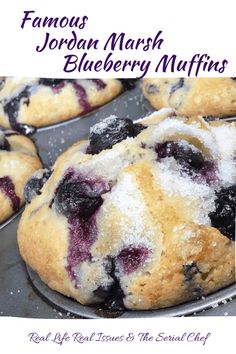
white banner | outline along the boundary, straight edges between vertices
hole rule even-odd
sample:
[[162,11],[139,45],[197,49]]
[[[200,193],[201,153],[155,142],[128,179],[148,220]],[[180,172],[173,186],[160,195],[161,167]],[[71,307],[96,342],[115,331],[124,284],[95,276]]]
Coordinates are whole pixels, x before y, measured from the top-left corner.
[[0,75],[6,75],[73,78],[118,77],[155,77],[236,76],[236,52],[234,47],[235,19],[234,2],[229,0],[221,1],[211,1],[199,0],[195,2],[184,0],[172,1],[131,1],[121,0],[114,2],[107,0],[96,1],[92,0],[81,1],[71,0],[66,2],[42,0],[38,1],[20,0],[22,1],[9,0],[0,4],[1,55],[0,60]]
[[179,353],[183,354],[216,353],[223,353],[228,347],[233,350],[235,342],[235,318],[231,317],[193,318],[165,318],[161,318],[150,319],[82,320],[47,320],[0,318],[1,333],[0,337],[1,343],[1,350],[5,349],[4,352],[11,353],[17,352],[27,354],[47,352],[51,354],[66,353],[112,353],[114,354],[142,352],[151,353]]

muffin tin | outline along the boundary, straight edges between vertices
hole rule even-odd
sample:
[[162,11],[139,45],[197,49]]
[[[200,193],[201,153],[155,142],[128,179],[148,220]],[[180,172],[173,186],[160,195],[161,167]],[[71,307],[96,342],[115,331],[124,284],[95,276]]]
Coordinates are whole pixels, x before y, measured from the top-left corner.
[[[0,226],[0,277],[1,281],[0,294],[0,316],[15,316],[37,318],[66,318],[70,317],[89,318],[99,318],[96,306],[83,306],[72,300],[48,288],[30,268],[26,267],[19,254],[16,239],[17,226],[20,218],[21,211],[17,214]],[[142,98],[140,84],[137,82],[135,87],[131,91],[126,91],[111,102],[84,117],[75,118],[69,121],[51,126],[38,129],[33,138],[38,148],[39,154],[45,166],[51,166],[59,155],[75,142],[87,138],[90,126],[111,115],[116,115],[120,117],[127,117],[133,119],[141,118],[151,113],[153,109],[146,100]],[[201,315],[236,315],[236,284],[234,284],[213,294],[199,300],[165,309],[153,311],[125,311],[121,317],[126,318],[169,316]]]

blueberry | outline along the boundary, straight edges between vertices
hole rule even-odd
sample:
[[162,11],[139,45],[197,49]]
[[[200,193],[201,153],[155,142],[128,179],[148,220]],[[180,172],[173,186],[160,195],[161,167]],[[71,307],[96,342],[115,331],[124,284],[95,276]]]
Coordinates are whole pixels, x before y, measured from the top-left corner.
[[171,86],[170,96],[171,95],[176,91],[184,86],[184,78],[181,78],[176,81],[178,82]]
[[193,281],[196,274],[200,273],[196,263],[194,262],[190,264],[183,265],[183,271],[185,279],[186,282],[190,282]]
[[104,318],[116,318],[121,316],[124,312],[125,308],[124,309],[123,296],[123,292],[119,290],[121,289],[113,287],[113,295],[109,296],[102,306],[97,309],[96,312],[97,315]]
[[14,183],[13,182],[9,176],[5,176],[0,178],[0,190],[10,199],[12,208],[14,212],[18,211],[20,207],[20,198],[16,195]]
[[125,90],[130,90],[134,88],[135,86],[136,79],[119,79],[121,82]]
[[203,116],[203,117],[207,122],[216,121],[214,120],[219,120],[219,117],[210,115],[208,116]]
[[0,144],[0,150],[3,150],[10,151],[10,145],[7,139],[4,139]]
[[39,84],[41,84],[47,86],[54,87],[63,82],[65,80],[63,79],[54,79],[44,78],[40,78],[39,80]]
[[5,137],[5,136],[4,132],[0,130],[0,150],[3,150],[10,151],[10,145],[8,141]]
[[134,137],[140,134],[141,132],[142,131],[147,128],[147,127],[143,125],[140,123],[134,123],[133,127],[134,131]]
[[169,157],[173,157],[178,163],[181,167],[181,171],[187,174],[193,178],[196,182],[201,183],[205,183],[210,185],[216,182],[218,178],[216,166],[214,161],[206,160],[203,156],[201,152],[194,146],[186,142],[178,141],[168,141],[164,143],[160,143],[156,144],[155,148],[158,158],[157,160],[159,161],[164,158]]
[[[122,315],[124,311],[123,294],[123,292],[119,292],[120,288],[116,288],[116,294],[107,299],[102,310],[105,312],[105,316],[108,317],[117,317]],[[115,289],[114,287],[113,292]]]
[[0,90],[3,88],[5,83],[5,79],[4,78],[0,78]]
[[109,296],[110,292],[110,288],[111,288],[110,286],[106,287],[104,286],[100,286],[95,290],[93,291],[94,295],[99,298],[103,300],[104,300]]
[[15,96],[4,106],[4,110],[8,113],[10,112],[12,116],[15,112],[17,112],[18,111],[20,103],[22,102],[24,104],[28,106],[30,101],[29,97],[30,95],[30,86],[26,86],[19,94]]
[[108,272],[110,276],[114,280],[112,284],[108,287],[105,287],[101,286],[97,289],[94,292],[94,294],[104,301],[103,305],[95,312],[101,317],[111,318],[115,318],[121,316],[125,310],[123,301],[124,295],[122,288],[121,288],[119,280],[116,275],[116,269],[115,260],[112,258],[110,258],[110,263],[108,267]]
[[203,290],[201,286],[197,282],[196,275],[200,273],[201,273],[196,263],[194,262],[192,263],[183,265],[183,269],[185,284],[188,287],[188,291],[192,293],[192,297],[195,299],[200,299],[203,294]]
[[87,152],[93,154],[97,154],[103,150],[112,148],[113,145],[124,140],[128,137],[134,137],[138,135],[144,127],[140,124],[134,124],[132,120],[125,118],[123,119],[114,117],[110,117],[97,124],[91,129],[89,139],[90,144]]
[[79,103],[83,110],[82,114],[88,113],[88,112],[92,110],[92,108],[88,99],[88,97],[86,89],[75,80],[74,80],[71,82],[74,89]]
[[127,274],[128,274],[135,271],[136,270],[141,266],[142,266],[148,257],[149,253],[149,251],[146,247],[142,246],[136,247],[132,246],[128,246],[130,247],[125,248],[118,254],[117,259],[122,268],[123,272]]
[[155,150],[158,156],[158,160],[168,157],[173,157],[181,166],[183,170],[187,173],[191,175],[193,172],[197,173],[201,171],[205,165],[205,161],[201,152],[194,147],[189,144],[185,145],[180,142],[174,141],[168,141],[164,143],[159,143],[155,145]]
[[105,89],[106,85],[107,86],[105,82],[103,80],[99,79],[89,79],[90,81],[94,83],[98,91]]
[[33,175],[27,182],[24,189],[24,197],[26,202],[29,203],[38,195],[40,194],[40,191],[45,183],[47,181],[51,174],[51,171],[47,170],[48,169],[44,169],[42,170],[36,171]]
[[69,181],[61,184],[58,188],[55,195],[55,202],[57,210],[66,216],[73,216],[77,215],[86,220],[90,218],[101,205],[103,201],[102,197],[95,191],[93,189],[87,182],[83,182]]
[[12,128],[17,131],[21,133],[26,135],[30,135],[34,133],[36,130],[34,126],[18,123],[17,120],[21,102],[22,103],[28,106],[30,102],[30,86],[26,86],[19,94],[14,97],[8,102],[3,107],[5,114],[7,114],[9,118],[9,122]]
[[235,241],[235,219],[236,197],[236,184],[226,188],[222,188],[222,189],[216,192],[215,211],[210,213],[209,216],[210,217],[212,226],[218,229],[222,234],[226,236],[230,239]]
[[[39,80],[39,84],[40,84],[51,87],[54,93],[59,93],[62,88],[64,87],[65,83],[71,83],[75,91],[78,101],[81,106],[83,110],[82,114],[88,113],[92,108],[88,100],[87,93],[86,89],[81,85],[80,86],[79,80],[61,79],[56,79],[40,78]],[[105,88],[106,84],[101,80],[96,79],[92,79],[90,80],[96,84],[97,90],[101,90]]]
[[150,94],[155,94],[159,92],[159,90],[157,86],[153,84],[149,84],[146,89],[147,89],[147,93]]
[[29,136],[29,135],[33,135],[36,131],[37,130],[36,127],[32,126],[32,125],[16,123],[13,127],[14,129],[23,134]]

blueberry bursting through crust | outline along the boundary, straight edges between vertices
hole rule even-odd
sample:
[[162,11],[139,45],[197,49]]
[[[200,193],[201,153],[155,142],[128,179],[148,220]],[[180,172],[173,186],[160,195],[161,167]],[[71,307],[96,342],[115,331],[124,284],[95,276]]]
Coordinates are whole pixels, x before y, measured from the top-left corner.
[[90,248],[97,238],[96,213],[102,204],[103,202],[102,195],[110,190],[110,187],[108,183],[95,176],[88,176],[82,175],[70,167],[66,172],[62,180],[56,189],[54,197],[50,204],[50,208],[54,205],[57,212],[63,215],[67,218],[70,237],[68,254],[67,259],[67,270],[71,280],[75,281],[75,287],[79,286],[76,274],[76,268],[82,262],[91,260]]
[[41,194],[41,192],[40,192],[43,186],[50,176],[52,172],[51,171],[47,169],[42,169],[44,170],[40,170],[33,174],[33,175],[27,182],[24,189],[24,197],[26,202],[29,203],[33,200],[32,199]]
[[231,240],[235,241],[235,221],[236,199],[236,184],[226,188],[222,188],[218,191],[216,193],[215,207],[215,211],[210,213],[209,216],[210,217],[212,226],[218,229],[223,235],[227,236]]
[[30,135],[34,133],[36,130],[33,126],[17,122],[17,119],[20,106],[21,102],[26,105],[28,106],[30,101],[30,86],[26,86],[18,95],[14,97],[8,102],[4,105],[4,112],[8,115],[10,124],[13,129],[21,133],[26,135]]
[[125,90],[130,90],[134,88],[135,86],[136,79],[120,79],[121,82]]
[[5,78],[0,78],[0,90],[4,87],[5,83]]
[[181,141],[168,141],[156,144],[155,149],[157,156],[157,160],[158,162],[165,158],[169,157],[173,157],[179,165],[182,173],[189,175],[193,180],[208,184],[210,185],[217,180],[217,178],[215,162],[211,160],[207,160],[205,156],[203,156],[202,152],[195,147],[191,144],[185,142],[184,146]]
[[[167,157],[174,157],[181,167],[182,171],[191,176],[195,174],[197,176],[201,176],[203,181],[209,184],[215,179],[214,162],[205,160],[203,156],[199,150],[194,150],[189,146],[182,146],[179,142],[173,141],[167,141],[167,142],[155,145],[155,150],[158,157],[158,161]],[[216,228],[224,235],[230,239],[235,241],[235,221],[236,199],[236,184],[226,188],[222,188],[218,191],[216,191],[215,210],[209,214],[212,226]]]
[[159,144],[156,145],[155,149],[157,153],[159,159],[165,158],[168,157],[174,157],[177,162],[181,165],[183,170],[184,170],[189,174],[196,173],[200,171],[204,166],[205,161],[202,154],[198,149],[198,151],[194,151],[190,146],[182,146],[179,142],[175,141],[167,141],[167,142]]
[[98,154],[103,150],[112,148],[112,146],[124,140],[129,137],[136,137],[145,127],[141,124],[137,123],[133,123],[133,121],[127,118],[118,118],[112,117],[106,119],[102,122],[95,125],[90,133],[89,140],[90,143],[86,153],[93,154]]
[[[75,282],[75,287],[79,286],[76,274],[76,268],[81,263],[85,261],[91,261],[90,248],[97,238],[96,217],[96,213],[102,204],[103,200],[102,195],[110,190],[109,184],[93,176],[83,176],[72,170],[68,170],[58,187],[51,205],[55,204],[55,209],[66,217],[68,221],[70,238],[67,260],[67,270],[71,280]],[[108,271],[114,280],[112,286],[107,289],[100,288],[93,293],[104,300],[104,305],[98,310],[100,315],[107,317],[116,317],[122,314],[123,310],[123,293],[119,285],[119,282],[115,276],[115,263],[110,260],[111,267]]]
[[[85,261],[91,261],[92,257],[90,253],[90,248],[97,238],[96,219],[96,214],[103,202],[102,195],[110,190],[104,181],[94,177],[87,177],[81,176],[75,172],[68,171],[57,189],[53,202],[57,211],[65,216],[68,221],[70,237],[69,247],[69,251],[67,259],[67,270],[70,276],[71,280],[75,281],[76,287],[78,286],[75,268],[81,263]],[[145,246],[134,247],[130,246],[121,250],[121,252],[114,258],[110,258],[108,261],[109,266],[107,272],[114,282],[108,287],[104,289],[101,285],[93,294],[103,300],[103,305],[99,308],[97,312],[100,316],[109,317],[116,317],[121,315],[124,310],[123,297],[124,295],[119,283],[119,280],[116,275],[116,266],[118,263],[126,275],[134,271],[145,262],[149,254],[149,250]]]
[[44,86],[54,87],[63,82],[64,81],[66,80],[62,79],[54,79],[44,78],[40,78],[39,80],[39,84],[46,85]]
[[16,194],[15,190],[15,186],[12,180],[9,176],[5,176],[0,178],[0,191],[2,192],[10,199],[12,208],[14,212],[18,211],[20,207],[20,199]]
[[60,185],[57,192],[55,197],[55,201],[57,209],[64,215],[68,217],[73,216],[81,216],[84,220],[88,220],[102,204],[103,200],[99,193],[95,191],[89,183],[83,182],[69,181],[71,182],[66,182]]
[[0,150],[10,151],[10,145],[7,139],[5,138],[5,134],[2,134],[2,138],[1,135],[1,129],[0,132]]

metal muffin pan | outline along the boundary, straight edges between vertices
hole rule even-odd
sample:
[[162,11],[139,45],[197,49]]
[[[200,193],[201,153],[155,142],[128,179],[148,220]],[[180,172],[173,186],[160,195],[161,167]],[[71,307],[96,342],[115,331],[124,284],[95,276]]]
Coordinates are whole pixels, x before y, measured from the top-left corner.
[[[99,318],[96,306],[84,306],[71,299],[64,296],[48,288],[30,268],[26,267],[19,254],[16,238],[18,224],[22,210],[21,210],[0,226],[0,279],[1,283],[0,292],[0,316],[9,316],[39,318]],[[58,156],[70,146],[77,141],[88,138],[89,127],[110,115],[116,115],[120,117],[127,117],[133,119],[141,118],[154,111],[154,110],[141,94],[140,85],[138,81],[135,88],[122,94],[111,102],[83,117],[79,117],[66,122],[38,129],[33,138],[38,148],[39,154],[45,166],[52,166]],[[228,287],[208,296],[205,298],[169,308],[152,311],[125,311],[121,318],[128,318],[170,316],[184,316],[188,315],[205,316],[236,315],[236,283]]]
[[[201,311],[210,308],[214,308],[215,304],[225,302],[228,298],[232,299],[236,294],[236,285],[232,285],[228,287],[208,296],[201,299],[176,306],[169,308],[150,311],[125,311],[119,318],[135,318],[139,317],[146,318],[150,318],[164,316],[168,317],[175,316],[181,316],[190,315]],[[33,285],[37,291],[51,303],[56,306],[62,310],[78,316],[83,316],[87,318],[102,318],[98,315],[97,310],[100,306],[84,306],[69,298],[64,296],[57,292],[50,289],[46,284],[42,282],[38,275],[29,267],[27,265],[27,271],[30,279]]]

